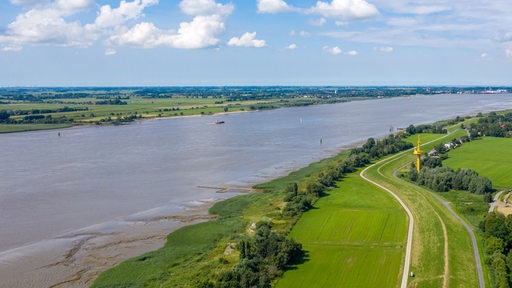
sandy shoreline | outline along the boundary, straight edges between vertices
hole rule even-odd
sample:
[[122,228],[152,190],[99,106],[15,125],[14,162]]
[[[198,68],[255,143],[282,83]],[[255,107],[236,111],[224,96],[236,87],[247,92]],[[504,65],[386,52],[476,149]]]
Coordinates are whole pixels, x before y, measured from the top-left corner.
[[95,227],[88,227],[60,237],[39,242],[35,244],[10,250],[0,254],[0,288],[27,287],[89,287],[100,273],[125,260],[162,247],[168,234],[181,227],[213,219],[215,215],[209,215],[208,210],[216,201],[209,201],[190,208],[185,213],[178,215],[160,215],[149,218],[117,221],[111,226]]

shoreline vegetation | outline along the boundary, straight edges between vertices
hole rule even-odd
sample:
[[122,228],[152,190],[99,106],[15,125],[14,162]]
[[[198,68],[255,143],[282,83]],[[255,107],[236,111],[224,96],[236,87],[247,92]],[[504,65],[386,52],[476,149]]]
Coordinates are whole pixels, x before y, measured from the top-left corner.
[[144,119],[208,115],[233,112],[255,111],[291,107],[338,103],[349,101],[403,96],[437,94],[486,93],[487,88],[483,87],[338,87],[334,86],[304,87],[297,86],[241,87],[80,87],[0,88],[0,133],[8,133],[38,130],[59,129],[80,125],[121,125]]
[[[241,195],[216,203],[208,212],[219,216],[214,220],[182,228],[170,233],[164,247],[129,260],[103,273],[97,278],[91,287],[312,287],[318,273],[333,274],[325,285],[360,283],[363,278],[368,285],[385,283],[383,287],[395,287],[401,277],[405,245],[406,217],[396,201],[375,187],[363,183],[358,174],[362,168],[373,162],[412,148],[417,132],[430,143],[426,148],[431,149],[445,144],[445,138],[471,136],[480,139],[483,135],[471,132],[490,126],[481,124],[484,116],[480,114],[475,117],[461,117],[428,125],[411,126],[399,134],[376,140],[371,138],[360,147],[344,151],[333,157],[313,163],[286,176],[254,186],[259,192]],[[401,190],[400,185],[409,185],[425,198],[414,205],[413,215],[426,223],[414,228],[412,270],[419,275],[408,282],[434,287],[461,285],[478,286],[477,275],[474,260],[468,236],[461,223],[431,194],[435,193],[447,201],[453,201],[454,210],[475,228],[487,212],[483,196],[462,191],[434,192],[419,187],[404,179],[385,180],[397,171],[401,175],[410,174],[408,165],[413,159],[412,153],[405,153],[389,167],[380,166],[369,171],[368,175],[397,189],[407,204],[415,202],[418,196]],[[260,234],[258,227],[265,227],[265,233],[275,232],[281,242],[266,243],[264,253],[256,242]],[[486,282],[494,284],[503,271],[484,267]],[[292,255],[277,256],[284,245],[292,250]],[[482,252],[482,233],[478,232],[480,255],[489,252]],[[333,236],[344,239],[338,245],[328,239]],[[327,264],[317,265],[316,256],[327,260]],[[355,226],[363,229],[339,231],[343,227]],[[338,277],[340,265],[345,266],[342,278]],[[361,246],[354,255],[352,242]],[[490,118],[500,115],[511,115],[492,112]],[[367,261],[360,262],[360,252]],[[337,251],[324,247],[336,247],[340,245]],[[422,237],[433,242],[419,241]],[[263,254],[270,257],[271,261],[265,260]],[[379,177],[380,169],[387,171]],[[454,133],[448,135],[444,127]],[[288,238],[291,244],[282,244]],[[444,241],[437,238],[444,234]],[[339,267],[332,273],[331,267]],[[427,209],[420,205],[430,205]],[[318,232],[315,227],[322,227]]]

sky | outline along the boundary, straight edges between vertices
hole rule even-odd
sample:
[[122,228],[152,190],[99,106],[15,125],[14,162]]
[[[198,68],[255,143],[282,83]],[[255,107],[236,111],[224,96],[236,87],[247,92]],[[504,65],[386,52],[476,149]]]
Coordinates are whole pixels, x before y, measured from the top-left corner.
[[0,86],[203,86],[272,85],[401,86],[478,85],[485,86],[512,85],[512,6],[509,0],[313,0],[30,0],[0,0]]

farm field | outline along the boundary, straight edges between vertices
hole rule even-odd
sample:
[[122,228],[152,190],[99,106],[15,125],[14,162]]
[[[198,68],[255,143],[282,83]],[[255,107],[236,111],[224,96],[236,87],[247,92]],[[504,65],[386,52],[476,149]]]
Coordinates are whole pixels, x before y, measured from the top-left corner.
[[406,237],[406,214],[395,199],[360,178],[357,173],[352,173],[342,181],[337,183],[339,187],[329,192],[328,196],[322,198],[315,204],[316,208],[304,214],[294,227],[290,236],[303,244],[304,249],[308,252],[308,260],[297,269],[287,271],[276,287],[395,287],[399,281]]
[[512,160],[512,154],[510,148],[512,144],[512,139],[506,138],[484,137],[484,138],[473,141],[468,145],[464,145],[454,150],[449,152],[449,158],[444,161],[444,165],[454,169],[463,168],[469,168],[476,171],[482,176],[489,178],[492,181],[495,188],[512,188],[512,177],[510,177],[510,171],[509,167]]

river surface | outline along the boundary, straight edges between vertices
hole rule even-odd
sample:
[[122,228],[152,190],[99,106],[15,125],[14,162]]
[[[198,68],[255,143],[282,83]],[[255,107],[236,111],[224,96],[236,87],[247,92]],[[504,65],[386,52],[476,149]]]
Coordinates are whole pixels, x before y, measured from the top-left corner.
[[[286,174],[291,171],[373,137],[385,136],[397,128],[465,115],[512,108],[512,94],[489,95],[450,95],[418,96],[383,99],[245,113],[142,121],[131,125],[99,127],[76,127],[57,131],[43,131],[0,135],[0,261],[10,253],[41,242],[51,240],[85,227],[101,230],[114,220],[135,220],[156,215],[178,214],[197,203],[228,197],[234,193],[221,194],[201,186],[247,186]],[[215,124],[215,120],[224,120],[226,124]]]

